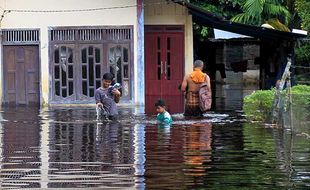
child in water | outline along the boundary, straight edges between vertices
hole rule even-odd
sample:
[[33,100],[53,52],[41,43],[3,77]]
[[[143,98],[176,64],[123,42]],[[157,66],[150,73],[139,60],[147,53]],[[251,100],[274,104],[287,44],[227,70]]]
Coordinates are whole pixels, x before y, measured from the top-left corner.
[[155,103],[156,110],[158,114],[157,113],[157,117],[156,119],[159,125],[160,124],[167,125],[171,125],[173,121],[170,114],[166,110],[166,106],[164,100],[160,99]]

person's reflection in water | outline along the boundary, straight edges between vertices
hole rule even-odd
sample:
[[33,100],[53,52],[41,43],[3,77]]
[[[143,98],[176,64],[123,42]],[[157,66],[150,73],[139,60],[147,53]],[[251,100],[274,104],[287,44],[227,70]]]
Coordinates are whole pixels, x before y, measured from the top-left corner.
[[158,131],[158,138],[159,144],[163,145],[164,144],[169,144],[170,140],[170,131],[172,126],[167,124],[159,124],[157,125]]
[[186,137],[187,138],[186,143],[186,148],[187,152],[185,155],[185,162],[188,167],[193,168],[189,171],[191,171],[190,175],[193,176],[202,176],[206,175],[206,172],[204,168],[206,163],[211,162],[211,154],[212,150],[211,146],[212,140],[212,124],[210,123],[197,123],[185,129],[187,134]]
[[120,159],[118,143],[119,130],[121,130],[121,125],[119,122],[115,121],[111,121],[109,122],[105,122],[101,124],[97,124],[97,140],[98,138],[97,144],[101,144],[101,147],[97,147],[100,149],[100,153],[106,158],[108,158],[109,159],[104,161],[107,161],[116,162]]
[[184,161],[183,151],[184,143],[184,130],[180,130],[181,126],[154,125],[153,125],[150,125],[145,128],[145,156],[146,160],[145,165],[145,183],[148,189],[175,189],[176,186],[183,187],[184,179],[183,171]]
[[[104,162],[111,163],[112,168],[110,169],[115,170],[113,165],[122,163],[125,164],[132,164],[134,160],[134,156],[132,151],[130,150],[133,145],[134,134],[133,128],[123,125],[118,121],[109,121],[111,122],[106,122],[102,124],[97,124],[97,138],[96,136],[97,142],[97,148],[99,156]],[[128,167],[122,167],[122,173],[130,174],[134,174],[134,169],[128,165]]]

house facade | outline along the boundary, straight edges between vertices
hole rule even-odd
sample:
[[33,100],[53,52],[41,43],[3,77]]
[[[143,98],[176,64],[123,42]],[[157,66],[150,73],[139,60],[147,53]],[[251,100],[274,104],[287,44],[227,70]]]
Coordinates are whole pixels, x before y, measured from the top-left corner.
[[37,104],[42,105],[65,104],[88,104],[94,102],[94,90],[100,86],[103,73],[110,72],[115,75],[115,80],[122,84],[122,104],[145,104],[147,109],[153,107],[154,99],[165,98],[169,104],[180,104],[179,108],[172,107],[174,112],[182,112],[183,96],[177,89],[185,73],[191,71],[193,59],[192,18],[184,6],[162,0],[155,1],[147,0],[120,0],[110,1],[94,0],[90,1],[74,0],[66,0],[56,3],[52,0],[30,0],[26,1],[10,0],[0,0],[2,17],[1,22],[1,94],[1,104]]

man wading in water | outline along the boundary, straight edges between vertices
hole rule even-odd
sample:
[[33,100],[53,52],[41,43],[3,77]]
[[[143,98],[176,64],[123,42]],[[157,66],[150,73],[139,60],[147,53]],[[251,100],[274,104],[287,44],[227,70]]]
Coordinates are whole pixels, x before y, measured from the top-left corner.
[[107,119],[112,120],[116,120],[117,118],[118,112],[117,108],[116,103],[118,103],[120,99],[121,93],[116,89],[111,88],[110,84],[111,86],[114,77],[113,74],[109,73],[105,73],[102,78],[102,86],[98,88],[95,92],[96,107],[97,115],[97,120],[103,120]]
[[203,82],[207,82],[208,87],[210,92],[211,92],[210,79],[208,75],[202,72],[203,67],[204,65],[203,61],[197,59],[194,63],[194,71],[191,73],[185,76],[182,83],[181,88],[182,91],[185,92],[186,97],[186,101],[185,108],[184,116],[195,116],[199,117],[202,116],[203,112],[201,110],[199,106],[199,92],[200,86]]

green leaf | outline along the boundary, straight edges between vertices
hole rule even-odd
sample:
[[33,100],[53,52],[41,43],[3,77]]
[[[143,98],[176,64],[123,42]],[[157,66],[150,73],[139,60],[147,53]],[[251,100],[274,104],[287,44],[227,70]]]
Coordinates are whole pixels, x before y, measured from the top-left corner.
[[259,17],[261,14],[263,10],[263,6],[265,2],[265,0],[247,0],[243,7],[243,8],[245,11],[246,12],[250,15],[254,16],[255,17]]

